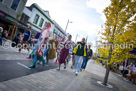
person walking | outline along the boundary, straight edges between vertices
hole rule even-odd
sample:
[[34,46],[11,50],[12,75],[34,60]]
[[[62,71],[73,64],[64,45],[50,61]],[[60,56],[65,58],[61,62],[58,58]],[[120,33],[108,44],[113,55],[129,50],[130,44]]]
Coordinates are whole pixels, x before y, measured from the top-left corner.
[[[27,59],[30,59],[34,53],[35,53],[39,46],[39,45],[44,37],[45,36],[49,37],[47,36],[49,36],[51,31],[50,32],[51,24],[49,22],[45,25],[47,26],[42,30],[41,29],[41,33],[39,37],[38,41],[33,50],[29,55],[28,57],[27,55]],[[48,32],[50,33],[47,33]],[[46,34],[47,34],[47,35],[46,36]]]
[[23,47],[27,48],[27,49],[29,53],[29,50],[28,43],[29,45],[28,41],[30,40],[31,36],[31,27],[29,26],[28,25],[27,30],[24,34],[24,36],[22,40],[21,41],[21,45],[19,47],[18,52],[21,52],[22,47],[23,43],[25,46]]
[[[34,56],[33,63],[30,67],[29,65],[30,68],[35,68],[36,64],[36,61],[38,60],[38,56],[39,57],[43,64],[43,67],[45,63],[44,56],[46,55],[49,49],[48,46],[46,49],[46,45],[47,47],[50,40],[51,38],[52,40],[52,32],[50,31],[51,25],[50,23],[47,23],[47,27],[44,31],[43,30],[41,34],[42,34],[39,41],[39,44],[37,45],[36,46],[33,50],[34,54],[33,52]],[[46,54],[45,52],[46,50]],[[48,50],[47,49],[48,47]]]
[[79,70],[80,72],[81,62],[83,59],[83,55],[85,58],[86,54],[85,43],[85,38],[83,38],[81,42],[78,44],[77,45],[73,51],[73,52],[75,55],[75,63],[73,72],[74,72],[77,77]]
[[58,44],[56,46],[57,50],[56,48],[57,57],[54,63],[57,63],[60,57],[60,52],[62,48],[61,49],[62,46],[60,45],[64,44],[65,38],[64,36],[59,42],[58,40]]
[[85,70],[88,60],[91,59],[93,52],[91,48],[91,45],[88,45],[88,47],[86,51],[87,53],[85,54],[87,54],[82,63],[81,68],[81,72],[83,68],[84,71]]
[[65,61],[68,55],[71,54],[72,54],[73,49],[72,46],[72,41],[71,40],[72,36],[70,34],[68,37],[68,41],[67,39],[64,43],[64,48],[61,50],[60,54],[59,63],[59,67],[56,69],[59,71],[62,63],[64,63],[64,69],[66,69],[66,61]]

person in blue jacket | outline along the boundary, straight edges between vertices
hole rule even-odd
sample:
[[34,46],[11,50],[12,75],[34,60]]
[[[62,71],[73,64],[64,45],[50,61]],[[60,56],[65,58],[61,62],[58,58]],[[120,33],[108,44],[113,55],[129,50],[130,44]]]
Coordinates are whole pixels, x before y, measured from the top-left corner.
[[23,47],[26,47],[29,53],[29,47],[28,46],[29,42],[28,42],[31,38],[31,27],[29,25],[27,28],[27,31],[25,31],[23,39],[21,41],[21,45],[19,46],[19,50],[17,51],[21,52],[22,45],[24,44],[25,46]]

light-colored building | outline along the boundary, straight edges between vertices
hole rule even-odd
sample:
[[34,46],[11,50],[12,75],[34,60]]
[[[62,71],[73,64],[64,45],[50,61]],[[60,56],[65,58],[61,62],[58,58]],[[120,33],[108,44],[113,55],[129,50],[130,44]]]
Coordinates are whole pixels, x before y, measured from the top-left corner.
[[49,22],[51,23],[52,27],[51,26],[51,31],[52,31],[54,36],[57,35],[59,39],[66,35],[64,31],[55,21],[51,19],[49,12],[50,11],[46,11],[40,8],[40,6],[39,6],[35,3],[33,4],[29,7],[25,7],[22,15],[21,20],[22,21],[25,23],[27,23],[28,26],[29,24],[32,28],[33,32],[32,32],[34,36],[37,32],[41,32],[42,29],[45,28],[46,23]]
[[[22,22],[27,22],[27,25],[30,25],[32,27],[33,31],[37,32],[41,32],[41,31],[45,26],[47,22],[50,22],[52,26],[53,29],[53,21],[50,16],[48,11],[45,11],[40,8],[35,2],[34,5],[33,3],[30,7],[26,7],[23,12],[23,15],[21,15],[25,17],[21,17],[23,18],[20,20],[25,20]],[[25,18],[28,17],[27,19]]]
[[28,1],[26,0],[0,0],[0,27],[1,27],[5,30],[7,30],[9,35],[8,37],[9,39],[13,39],[17,31],[19,30],[23,31],[25,29],[26,25],[20,22],[20,18],[23,11],[26,3]]
[[66,38],[66,33],[64,31],[59,25],[60,24],[57,24],[54,20],[54,27],[55,25],[53,32],[54,36],[58,36],[58,39],[60,39],[65,36]]

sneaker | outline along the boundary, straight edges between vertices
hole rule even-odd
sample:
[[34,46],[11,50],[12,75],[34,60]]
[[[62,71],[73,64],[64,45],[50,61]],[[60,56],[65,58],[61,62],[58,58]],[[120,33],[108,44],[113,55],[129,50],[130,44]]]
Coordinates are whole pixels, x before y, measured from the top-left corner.
[[60,71],[60,68],[57,68],[57,71]]
[[66,65],[64,65],[64,69],[66,69]]
[[73,74],[74,73],[77,71],[73,70]]
[[129,80],[124,80],[127,82],[132,82]]
[[30,55],[25,58],[30,59],[31,59],[31,56]]
[[130,77],[132,75],[130,74],[126,74],[126,76]]
[[82,72],[82,69],[79,70]]
[[19,53],[21,52],[17,50],[17,53]]
[[78,72],[75,72],[76,77],[78,74]]

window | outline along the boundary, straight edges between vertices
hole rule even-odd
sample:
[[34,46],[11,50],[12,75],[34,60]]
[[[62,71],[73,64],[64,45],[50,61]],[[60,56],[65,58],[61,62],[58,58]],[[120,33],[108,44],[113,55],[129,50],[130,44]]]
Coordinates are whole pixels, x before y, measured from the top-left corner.
[[16,10],[20,1],[21,0],[12,0],[11,8],[14,10]]
[[3,2],[3,0],[0,0],[0,2]]
[[34,24],[38,24],[37,23],[39,19],[39,15],[37,13],[36,15],[33,22]]
[[39,24],[40,27],[42,27],[44,20],[42,17]]

